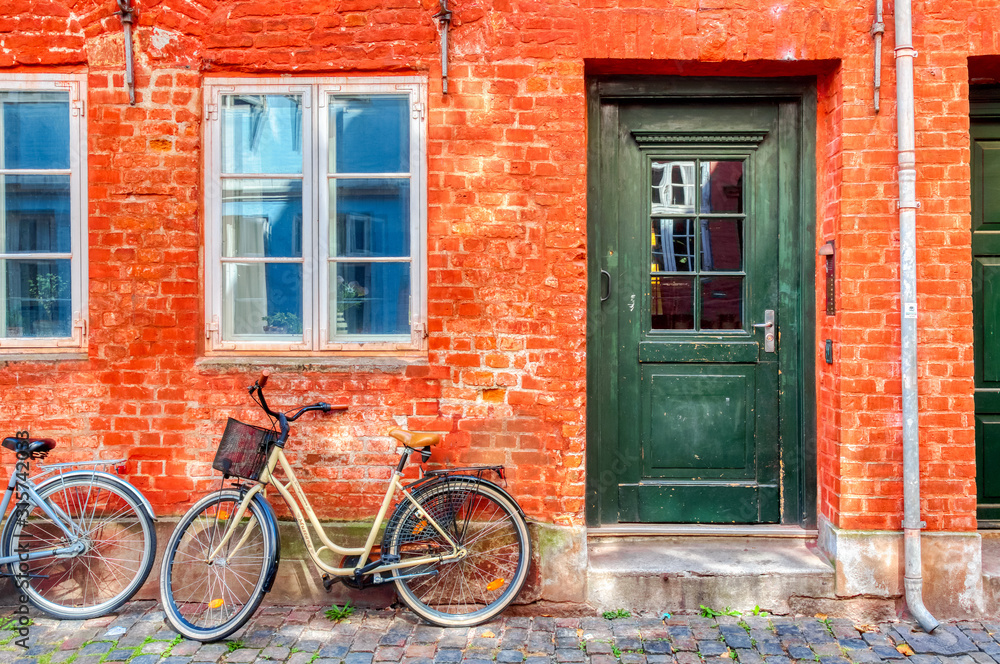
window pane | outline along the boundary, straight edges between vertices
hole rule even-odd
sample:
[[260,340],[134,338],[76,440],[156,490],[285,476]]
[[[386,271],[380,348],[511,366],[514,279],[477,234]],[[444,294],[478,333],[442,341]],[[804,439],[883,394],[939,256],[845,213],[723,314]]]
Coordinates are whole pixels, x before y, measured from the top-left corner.
[[655,330],[689,330],[694,328],[694,278],[688,277],[668,277],[652,276],[651,281],[651,328]]
[[743,209],[742,201],[743,187],[743,161],[714,161],[701,163],[701,201],[703,213],[741,213]]
[[301,264],[252,264],[226,263],[224,267],[226,317],[227,327],[225,334],[227,339],[235,335],[302,335],[302,281],[303,269]]
[[706,220],[701,220],[702,240],[701,252],[702,270],[711,271],[742,271],[743,243],[742,233],[743,225],[743,220],[720,220],[716,219]]
[[0,176],[3,187],[4,197],[3,201],[4,223],[3,244],[0,248],[0,253],[71,253],[71,196],[69,175],[33,175],[11,176]]
[[350,179],[346,180],[332,180],[330,184],[331,246],[331,256],[395,257],[410,256],[410,184],[408,179]]
[[700,329],[725,330],[742,329],[742,277],[727,277],[719,277],[701,278],[702,308],[700,319]]
[[71,337],[72,306],[71,283],[71,260],[1,260],[5,285],[5,299],[4,324],[0,329],[3,337]]
[[302,104],[300,96],[290,95],[221,95],[222,143],[222,173],[301,173],[303,168],[302,149]]
[[329,172],[334,173],[406,173],[410,171],[409,138],[409,96],[330,96],[329,100]]
[[330,284],[336,284],[336,288],[331,288],[331,331],[336,335],[408,335],[410,331],[409,297],[410,293],[410,263],[331,263]]
[[0,93],[0,106],[2,110],[0,120],[3,136],[3,150],[0,156],[0,168],[11,169],[70,169],[70,152],[69,148],[70,132],[69,97],[68,92],[33,92],[7,91]]
[[691,161],[652,162],[652,190],[651,194],[652,214],[695,214],[695,162]]
[[692,272],[696,270],[695,259],[695,219],[652,219],[652,272]]
[[297,180],[233,179],[223,180],[222,210],[223,214],[223,257],[302,257],[302,182]]

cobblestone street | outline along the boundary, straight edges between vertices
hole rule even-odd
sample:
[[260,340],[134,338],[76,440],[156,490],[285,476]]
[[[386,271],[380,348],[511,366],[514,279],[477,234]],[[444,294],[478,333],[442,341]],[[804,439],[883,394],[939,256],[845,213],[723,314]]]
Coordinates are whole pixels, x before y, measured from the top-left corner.
[[131,602],[116,615],[80,622],[33,617],[26,648],[15,644],[21,637],[12,631],[0,636],[0,664],[98,664],[118,662],[157,664],[286,662],[290,664],[464,664],[699,664],[721,659],[736,660],[743,664],[789,664],[807,661],[822,664],[865,664],[883,661],[918,664],[993,664],[1000,661],[1000,622],[945,622],[930,636],[906,622],[860,625],[844,619],[765,616],[703,618],[698,616],[604,618],[592,616],[570,617],[507,617],[472,628],[438,628],[423,624],[407,611],[360,611],[339,622],[329,620],[321,607],[262,606],[250,623],[226,641],[207,644],[182,639],[166,625],[156,602]]

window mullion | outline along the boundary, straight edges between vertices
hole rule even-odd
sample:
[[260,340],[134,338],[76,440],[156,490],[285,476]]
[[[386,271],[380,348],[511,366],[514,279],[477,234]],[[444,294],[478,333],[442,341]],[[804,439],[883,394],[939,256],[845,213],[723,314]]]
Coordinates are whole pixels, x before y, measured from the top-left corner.
[[318,272],[317,314],[318,322],[318,348],[325,348],[331,343],[332,333],[330,322],[331,314],[330,265],[328,261],[332,249],[330,239],[330,212],[331,208],[329,178],[329,165],[330,143],[336,139],[329,133],[329,112],[328,97],[332,90],[322,86],[317,90],[316,133],[316,153],[313,160],[316,170],[316,194],[314,198],[317,202],[316,247],[315,265]]
[[318,102],[317,86],[310,86],[305,93],[308,102],[304,105],[302,123],[303,191],[303,206],[308,206],[308,210],[303,210],[303,224],[309,224],[309,229],[303,229],[303,243],[309,245],[303,247],[303,296],[304,320],[308,320],[309,329],[306,339],[309,349],[318,349],[321,329],[319,298],[321,289],[317,278],[322,276],[315,273],[318,269],[319,225],[317,191],[317,181],[318,167],[316,153],[317,149],[318,125],[321,106]]

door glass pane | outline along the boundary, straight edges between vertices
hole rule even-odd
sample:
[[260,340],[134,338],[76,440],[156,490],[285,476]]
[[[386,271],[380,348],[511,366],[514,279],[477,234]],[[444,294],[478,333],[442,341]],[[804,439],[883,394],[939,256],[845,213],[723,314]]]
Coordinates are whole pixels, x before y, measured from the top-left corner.
[[743,220],[702,219],[700,223],[701,229],[701,269],[705,271],[741,271],[743,267]]
[[222,181],[223,243],[223,257],[302,257],[302,181],[296,180],[243,179],[227,179]]
[[296,95],[275,95],[249,94],[245,95],[221,95],[222,172],[235,174],[248,173],[302,173],[302,99]]
[[695,161],[653,161],[651,179],[652,185],[652,214],[695,214]]
[[700,329],[707,330],[729,330],[742,329],[742,306],[743,298],[742,287],[743,277],[704,277],[700,278],[701,286],[701,304]]
[[1,261],[5,286],[5,323],[0,335],[7,337],[71,337],[72,306],[71,285],[71,260],[9,260]]
[[410,172],[409,97],[381,95],[337,96],[331,95],[329,101],[329,173],[406,173]]
[[226,336],[239,335],[302,335],[302,264],[226,263],[224,267],[225,305],[228,310]]
[[331,263],[330,281],[337,286],[331,290],[331,315],[330,328],[334,335],[408,335],[410,331],[410,263],[376,262],[372,263]]
[[330,182],[330,194],[331,234],[330,243],[332,256],[371,257],[401,257],[410,255],[410,184],[408,179],[337,179]]
[[4,235],[0,253],[70,253],[72,249],[71,242],[71,196],[69,175],[9,175],[0,177],[3,187],[3,215]]
[[0,120],[3,135],[2,150],[0,154],[0,168],[13,169],[70,169],[70,121],[68,92],[45,92],[7,91],[0,93],[0,106],[2,113]]
[[696,249],[695,226],[695,219],[664,219],[654,218],[652,222],[652,272],[691,272],[697,269],[694,258]]
[[701,163],[701,213],[743,213],[743,161],[707,161]]
[[694,329],[694,277],[675,277],[651,276],[651,293],[652,329],[661,330],[689,330]]

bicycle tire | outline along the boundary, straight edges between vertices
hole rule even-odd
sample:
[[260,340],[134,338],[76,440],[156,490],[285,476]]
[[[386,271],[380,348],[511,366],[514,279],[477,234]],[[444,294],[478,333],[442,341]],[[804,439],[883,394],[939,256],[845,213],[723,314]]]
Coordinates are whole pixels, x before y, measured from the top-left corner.
[[[50,616],[64,620],[83,620],[101,616],[116,610],[137,592],[150,573],[156,553],[156,536],[153,520],[147,512],[137,491],[125,482],[115,482],[94,474],[47,481],[37,488],[39,497],[53,507],[57,507],[85,532],[86,551],[76,556],[51,556],[9,565],[17,586],[33,606]],[[10,515],[1,537],[3,556],[68,545],[68,539],[58,525],[33,502],[19,503]]]
[[[217,558],[210,562],[206,559],[221,540],[242,499],[240,491],[224,490],[202,498],[183,516],[169,539],[163,558],[160,576],[161,598],[167,620],[176,631],[189,639],[208,642],[225,638],[242,627],[251,617],[264,596],[266,578],[277,554],[270,529],[265,525],[267,516],[263,507],[256,499],[252,500],[237,529]],[[239,557],[230,557],[235,552]]]
[[[432,624],[446,627],[473,626],[487,621],[501,612],[516,598],[526,580],[530,559],[530,540],[526,523],[515,501],[499,487],[474,477],[451,476],[415,491],[414,500],[469,553],[457,561],[436,563],[394,570],[393,577],[399,597],[414,613]],[[412,503],[404,500],[391,520],[387,551],[404,561],[408,558],[444,554],[451,549],[447,542],[420,514]]]

